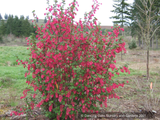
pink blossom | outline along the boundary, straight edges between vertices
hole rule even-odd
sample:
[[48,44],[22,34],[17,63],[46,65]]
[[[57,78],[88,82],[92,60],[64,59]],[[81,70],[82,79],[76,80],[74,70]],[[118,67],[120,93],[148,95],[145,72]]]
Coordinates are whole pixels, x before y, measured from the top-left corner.
[[121,31],[124,31],[124,28],[120,28]]
[[113,34],[111,33],[113,32],[108,32],[109,35]]
[[52,103],[49,107],[49,110],[51,113],[53,105]]
[[25,73],[25,77],[27,77],[27,73]]
[[44,77],[44,75],[41,75],[42,80]]
[[61,102],[63,98],[63,96],[59,95],[59,97],[58,101]]
[[56,91],[56,98],[58,98],[58,93]]
[[122,70],[121,68],[121,72],[124,72],[123,68]]

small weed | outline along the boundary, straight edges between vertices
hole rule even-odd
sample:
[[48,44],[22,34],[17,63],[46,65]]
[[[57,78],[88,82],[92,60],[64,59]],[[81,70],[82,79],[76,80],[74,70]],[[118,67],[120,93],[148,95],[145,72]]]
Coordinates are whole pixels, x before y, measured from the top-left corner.
[[155,76],[160,75],[158,73],[154,72],[150,72],[150,75]]
[[12,101],[10,103],[11,107],[14,107],[18,105],[18,102]]
[[[160,101],[160,96],[157,94],[160,92],[156,92],[160,90],[156,89],[157,88],[155,87],[160,85],[156,83],[156,79],[150,79],[150,81],[144,81],[141,79],[142,80],[138,79],[134,79],[134,82],[138,89],[139,96],[140,95],[142,96],[144,101],[140,101],[142,102],[140,103],[143,107],[144,110],[150,111],[154,110],[158,110],[158,105]],[[138,98],[141,99],[141,98],[142,97]]]
[[133,40],[129,43],[128,42],[129,48],[129,49],[133,49],[137,47],[136,42],[137,41]]
[[7,87],[11,85],[12,83],[12,79],[9,77],[4,77],[6,78],[1,78],[0,81],[0,87]]
[[19,64],[15,61],[11,63],[11,66],[15,66]]

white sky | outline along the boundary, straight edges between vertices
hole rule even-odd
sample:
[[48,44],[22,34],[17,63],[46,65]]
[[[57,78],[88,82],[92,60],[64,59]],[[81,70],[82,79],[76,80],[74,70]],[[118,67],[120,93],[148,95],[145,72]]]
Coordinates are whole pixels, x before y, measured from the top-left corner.
[[[4,20],[4,17],[5,13],[8,14],[20,16],[20,15],[29,16],[29,19],[31,19],[33,18],[32,11],[35,10],[35,12],[37,15],[39,19],[44,19],[44,13],[46,12],[47,4],[47,0],[0,0],[0,12]],[[99,6],[99,10],[96,12],[95,16],[101,24],[102,25],[113,25],[112,21],[113,20],[108,18],[114,15],[112,12],[109,12],[115,8],[112,7],[114,3],[113,0],[98,0],[98,1],[103,4]],[[93,4],[92,0],[77,0],[79,4],[78,10],[80,10],[77,13],[76,20],[80,19],[78,18],[83,18],[85,12],[89,12],[91,9],[91,5]],[[66,5],[68,6],[69,3],[73,1],[74,0],[66,0]],[[129,0],[126,2],[130,3],[133,3],[134,0]],[[50,0],[50,5],[52,5],[54,0]],[[61,0],[57,0],[60,2],[61,2]]]

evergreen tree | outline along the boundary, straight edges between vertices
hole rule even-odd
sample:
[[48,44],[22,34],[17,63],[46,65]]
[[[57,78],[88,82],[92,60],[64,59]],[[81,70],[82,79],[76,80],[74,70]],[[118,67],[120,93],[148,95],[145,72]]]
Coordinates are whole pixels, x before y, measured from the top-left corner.
[[26,16],[26,19],[29,20],[29,16]]
[[24,20],[24,15],[21,15],[20,18],[22,20]]
[[17,37],[21,36],[21,20],[17,17],[19,16],[15,16],[14,20],[13,23],[14,21],[13,25],[14,27],[13,34]]
[[4,17],[5,19],[6,21],[8,19],[8,15],[6,13]]
[[3,19],[0,13],[0,20]]
[[[112,22],[115,24],[120,24],[123,29],[125,23],[126,24],[128,25],[129,24],[128,20],[130,17],[130,8],[129,10],[130,5],[124,1],[127,1],[125,0],[119,0],[114,2],[118,2],[118,4],[115,3],[113,6],[115,9],[110,12],[116,13],[116,16],[109,17],[112,19],[116,19],[117,20]],[[121,61],[122,59],[122,51],[121,53]]]
[[22,21],[22,28],[21,26],[22,31],[22,35],[26,37],[30,35],[31,31],[30,23],[29,23],[28,19],[26,19]]
[[10,26],[6,24],[7,25],[6,29],[6,33],[7,35],[10,34]]
[[22,16],[19,20],[19,27],[18,25],[19,29],[19,37],[22,36],[23,36],[23,28],[22,24],[24,20],[24,18]]
[[44,23],[47,23],[47,20],[45,16]]
[[[118,4],[115,3],[113,6],[115,9],[110,12],[116,13],[116,16],[109,17],[112,19],[116,19],[117,20],[112,22],[115,24],[121,24],[121,27],[124,27],[124,23],[129,24],[128,20],[130,16],[130,8],[129,10],[130,5],[124,1],[126,1],[127,0],[125,0],[118,1]],[[117,2],[116,0],[115,2]]]
[[13,16],[10,14],[9,13],[8,18]]
[[13,20],[13,15],[9,15],[8,19],[7,20],[7,24],[6,22],[7,26],[6,34],[12,34],[13,30],[13,24],[14,18]]
[[36,17],[36,21],[38,24],[38,19]]
[[6,33],[6,22],[5,24],[4,20],[1,20],[0,33],[0,35],[5,35]]
[[13,34],[17,37],[23,36],[27,37],[28,36],[32,33],[36,33],[34,32],[38,29],[36,28],[34,28],[33,24],[31,25],[26,17],[26,19],[24,19],[24,16],[21,16],[20,20],[17,15],[16,17],[15,15],[15,18],[13,18],[13,15],[9,15],[8,19],[7,17],[7,22],[5,23],[3,19],[1,20],[0,31],[0,35],[11,34]]

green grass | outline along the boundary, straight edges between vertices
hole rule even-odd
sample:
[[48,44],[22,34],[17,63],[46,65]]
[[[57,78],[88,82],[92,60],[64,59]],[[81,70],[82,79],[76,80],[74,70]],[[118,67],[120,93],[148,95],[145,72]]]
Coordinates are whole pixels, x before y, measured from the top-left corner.
[[118,79],[116,78],[127,76],[127,77],[137,75],[141,75],[145,72],[143,71],[139,71],[131,69],[128,70],[130,70],[130,74],[129,74],[125,72],[123,72],[123,73],[119,71],[120,74],[119,75],[115,74],[114,73],[114,77],[111,78],[116,79]]
[[0,47],[0,59],[1,57],[0,62],[0,66],[7,66],[9,64],[11,66],[17,65],[16,59],[17,60],[16,56],[17,56],[21,59],[26,60],[24,59],[29,58],[29,50],[27,50],[27,47],[23,47],[19,46],[20,47],[16,47],[12,46],[14,47],[10,46],[2,46],[4,47]]
[[[6,88],[11,87],[9,88],[17,89],[17,90],[22,92],[25,87],[27,87],[26,81],[26,77],[25,79],[24,75],[27,70],[27,68],[25,68],[21,65],[17,65],[16,59],[17,60],[16,56],[21,59],[24,60],[28,59],[29,57],[29,50],[27,50],[27,47],[15,46],[17,47],[7,46],[2,46],[4,47],[0,47],[0,65],[0,87]],[[8,62],[10,63],[7,63]]]
[[22,67],[23,66],[0,66],[0,68],[2,71],[1,73],[0,71],[0,76],[7,77],[9,77],[16,80],[20,79],[24,79],[24,74],[27,69]]
[[17,47],[7,46],[2,46],[4,47],[0,47],[0,72],[1,70],[0,75],[0,101],[4,101],[5,102],[4,104],[9,107],[9,106],[14,107],[18,105],[22,102],[20,98],[22,95],[23,97],[23,90],[26,88],[32,88],[26,84],[26,79],[24,75],[27,70],[27,68],[24,68],[23,65],[18,65],[17,61],[16,63],[17,57],[16,57],[17,55],[19,59],[24,61],[27,59],[29,59],[29,50],[27,50],[27,47],[15,46]]

